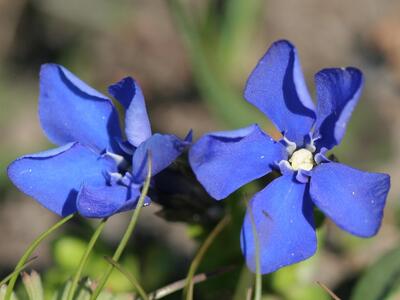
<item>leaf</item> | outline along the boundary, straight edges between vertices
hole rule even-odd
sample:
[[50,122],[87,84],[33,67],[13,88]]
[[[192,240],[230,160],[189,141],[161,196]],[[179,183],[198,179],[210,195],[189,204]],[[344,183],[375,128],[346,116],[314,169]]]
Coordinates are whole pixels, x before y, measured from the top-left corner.
[[[236,89],[232,87],[232,82],[229,81],[228,75],[232,73],[228,71],[225,73],[226,64],[216,62],[221,61],[220,57],[216,51],[210,51],[211,55],[207,51],[206,43],[202,40],[201,32],[199,30],[199,24],[192,21],[194,21],[187,12],[187,8],[183,1],[179,0],[168,1],[170,11],[174,18],[178,28],[181,32],[192,64],[194,77],[201,94],[209,108],[217,115],[218,119],[224,121],[228,126],[241,127],[253,122],[261,124],[266,124],[266,120],[262,113],[243,100],[240,92]],[[226,24],[226,32],[230,31],[228,41],[222,41],[223,45],[229,49],[231,37],[236,36],[236,30],[231,27],[233,23],[239,21],[234,19],[237,10],[240,13],[243,9],[235,5],[230,6],[231,21]],[[228,54],[225,49],[221,49],[225,56]],[[249,7],[249,1],[245,1],[247,7]]]
[[71,236],[64,236],[57,240],[54,245],[54,256],[56,261],[58,265],[60,265],[63,270],[70,271],[74,271],[77,267],[81,258],[85,252],[87,246],[87,242],[75,237]]
[[386,254],[370,267],[368,268],[366,272],[357,283],[352,293],[351,300],[373,300],[388,299],[388,297],[396,288],[397,290],[400,277],[400,247],[397,247]]
[[[5,296],[7,287],[7,285],[3,285],[1,286],[0,287],[0,300],[3,300]],[[12,293],[11,298],[11,300],[18,300],[18,298],[14,295],[16,294]]]
[[[93,288],[93,281],[89,279],[84,279],[79,282],[74,299],[75,300],[89,300],[92,294]],[[116,294],[112,294],[104,289],[100,294],[97,299],[100,300],[133,300],[133,296],[130,294],[122,293]],[[68,292],[71,286],[71,279],[53,296],[52,300],[66,300],[67,298]]]
[[[82,279],[78,284],[78,285],[75,296],[75,300],[87,300],[90,298],[92,281],[89,279]],[[65,284],[60,290],[56,292],[52,299],[53,300],[66,300],[68,296],[69,289],[71,288],[71,280],[68,280]]]
[[23,273],[23,277],[22,278],[24,286],[28,295],[28,299],[31,300],[44,300],[44,294],[41,279],[38,273],[34,271],[33,270],[30,274],[26,273]]

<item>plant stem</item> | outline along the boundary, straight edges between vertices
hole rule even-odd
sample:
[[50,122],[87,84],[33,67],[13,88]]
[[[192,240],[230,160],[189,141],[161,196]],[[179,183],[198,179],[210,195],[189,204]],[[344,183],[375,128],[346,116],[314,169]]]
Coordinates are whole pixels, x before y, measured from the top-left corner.
[[[156,290],[157,291],[151,292],[148,296],[150,300],[153,300],[160,299],[169,295],[184,288],[186,284],[187,279],[185,277],[184,279],[174,282]],[[194,276],[192,280],[193,284],[201,283],[202,282],[212,277],[220,275],[229,271],[233,270],[237,266],[228,266],[212,272],[205,273],[201,273]]]
[[82,257],[79,264],[78,268],[72,281],[70,288],[68,292],[67,300],[73,300],[73,297],[76,291],[78,284],[80,278],[84,268],[85,267],[90,254],[94,246],[105,226],[107,219],[108,218],[103,218],[100,222],[98,226],[92,236],[89,242],[85,252]]
[[198,251],[190,266],[186,281],[185,287],[183,293],[183,299],[189,300],[193,300],[193,277],[204,255],[214,240],[230,221],[230,216],[228,215],[222,219],[212,231],[207,238]]
[[332,299],[337,300],[341,300],[333,291],[329,289],[326,285],[319,281],[316,281],[316,283],[328,293],[332,298]]
[[249,287],[252,287],[254,283],[254,277],[253,273],[250,272],[246,265],[244,265],[240,273],[238,283],[236,284],[235,291],[234,295],[232,299],[233,300],[252,299],[247,297],[248,293]]
[[[57,229],[67,222],[71,219],[73,218],[74,214],[65,217],[55,224],[50,228],[46,231],[44,232],[37,238],[33,242],[27,249],[19,261],[15,268],[15,270],[19,270],[22,266],[24,266],[29,258],[35,250],[43,240]],[[12,292],[18,277],[19,273],[20,272],[15,272],[10,281],[5,294],[4,300],[10,300]]]
[[[139,199],[136,207],[132,215],[131,219],[125,232],[112,258],[117,263],[130,238],[136,225],[139,215],[144,203],[145,198],[148,192],[150,184],[152,165],[151,156],[148,152],[148,171],[146,179]],[[104,287],[114,267],[114,266],[110,264],[107,269],[93,293],[90,300],[95,300],[99,295],[101,291]]]
[[28,260],[24,265],[17,269],[17,268],[11,273],[4,278],[0,283],[0,287],[8,282],[12,276],[16,273],[20,273],[22,271],[36,259],[37,259],[37,256],[35,256]]
[[250,206],[249,205],[247,209],[251,220],[252,230],[252,232],[254,237],[255,249],[256,270],[255,283],[254,296],[254,300],[261,300],[262,294],[262,277],[260,269],[260,255],[259,242],[258,235],[255,223],[253,214]]
[[121,272],[130,282],[134,287],[135,289],[139,294],[142,300],[149,300],[149,298],[144,290],[140,284],[132,274],[121,266],[118,262],[115,261],[111,258],[106,256],[105,258],[107,261],[108,262]]

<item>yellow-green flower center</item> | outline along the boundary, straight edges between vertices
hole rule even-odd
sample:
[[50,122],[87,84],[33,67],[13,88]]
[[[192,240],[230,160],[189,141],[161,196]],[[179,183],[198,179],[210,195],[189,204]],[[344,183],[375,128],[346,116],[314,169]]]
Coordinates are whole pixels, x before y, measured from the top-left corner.
[[297,170],[302,169],[308,171],[312,170],[312,169],[314,165],[314,161],[312,152],[308,150],[303,148],[293,152],[293,153],[289,161],[293,170]]

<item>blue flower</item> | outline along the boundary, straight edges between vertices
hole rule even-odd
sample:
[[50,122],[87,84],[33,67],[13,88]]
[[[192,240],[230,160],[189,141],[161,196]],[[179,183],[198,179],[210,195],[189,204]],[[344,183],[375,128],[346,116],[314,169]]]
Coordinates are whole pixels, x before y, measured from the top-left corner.
[[[125,142],[120,128],[118,114],[111,100],[89,86],[63,67],[55,64],[42,65],[40,76],[39,117],[43,129],[49,140],[60,147],[39,153],[26,155],[12,162],[8,168],[8,174],[13,183],[23,192],[39,201],[43,206],[57,214],[64,216],[78,211],[82,215],[86,217],[101,218],[135,208],[147,171],[147,154],[152,152],[152,175],[156,174],[172,163],[181,153],[190,142],[190,133],[184,141],[173,135],[161,134],[152,134],[141,88],[132,78],[128,77],[109,87],[109,93],[120,102],[125,110]],[[145,199],[148,204],[150,199]]]
[[243,96],[271,119],[278,129],[282,132],[283,138],[277,142],[267,135],[256,125],[233,131],[208,133],[193,145],[189,153],[190,163],[198,179],[213,198],[221,200],[245,184],[274,170],[279,170],[281,175],[251,199],[241,232],[241,247],[248,266],[252,271],[256,271],[255,250],[255,241],[252,228],[252,218],[256,228],[259,245],[261,270],[263,274],[272,272],[284,266],[304,260],[315,253],[317,245],[313,215],[314,204],[343,230],[360,237],[369,237],[375,235],[380,227],[385,203],[390,184],[389,175],[364,172],[330,160],[326,157],[325,153],[340,143],[344,135],[349,118],[358,101],[363,83],[362,73],[357,68],[330,68],[319,71],[315,76],[317,105],[316,109],[306,87],[295,47],[289,41],[278,41],[273,44],[254,69],[247,82]]

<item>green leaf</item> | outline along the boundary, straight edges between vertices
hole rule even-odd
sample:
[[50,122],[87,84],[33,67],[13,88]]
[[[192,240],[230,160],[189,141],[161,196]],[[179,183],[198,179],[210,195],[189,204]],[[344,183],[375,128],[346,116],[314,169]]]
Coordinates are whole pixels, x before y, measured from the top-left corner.
[[[89,300],[92,294],[93,286],[93,281],[89,279],[85,279],[80,281],[77,288],[74,300]],[[103,290],[98,297],[97,300],[132,300],[132,294],[122,293],[117,294],[113,294],[105,290]],[[66,300],[69,290],[71,286],[71,279],[53,296],[52,300]]]
[[357,284],[352,293],[351,300],[369,300],[388,299],[393,292],[399,288],[400,270],[400,247],[397,247],[386,254],[370,267],[368,268],[366,272],[357,283]]
[[59,266],[65,270],[70,271],[74,271],[78,266],[81,258],[85,252],[87,246],[86,242],[78,238],[70,236],[65,236],[56,241],[54,245],[54,256],[56,261]]
[[[0,300],[3,300],[5,297],[6,292],[7,288],[7,285],[4,285],[0,286]],[[13,292],[11,295],[11,300],[18,300],[18,299]]]
[[41,279],[38,273],[34,271],[33,270],[30,274],[26,273],[24,273],[22,278],[24,286],[28,295],[28,299],[31,300],[43,300],[44,298],[44,294]]

